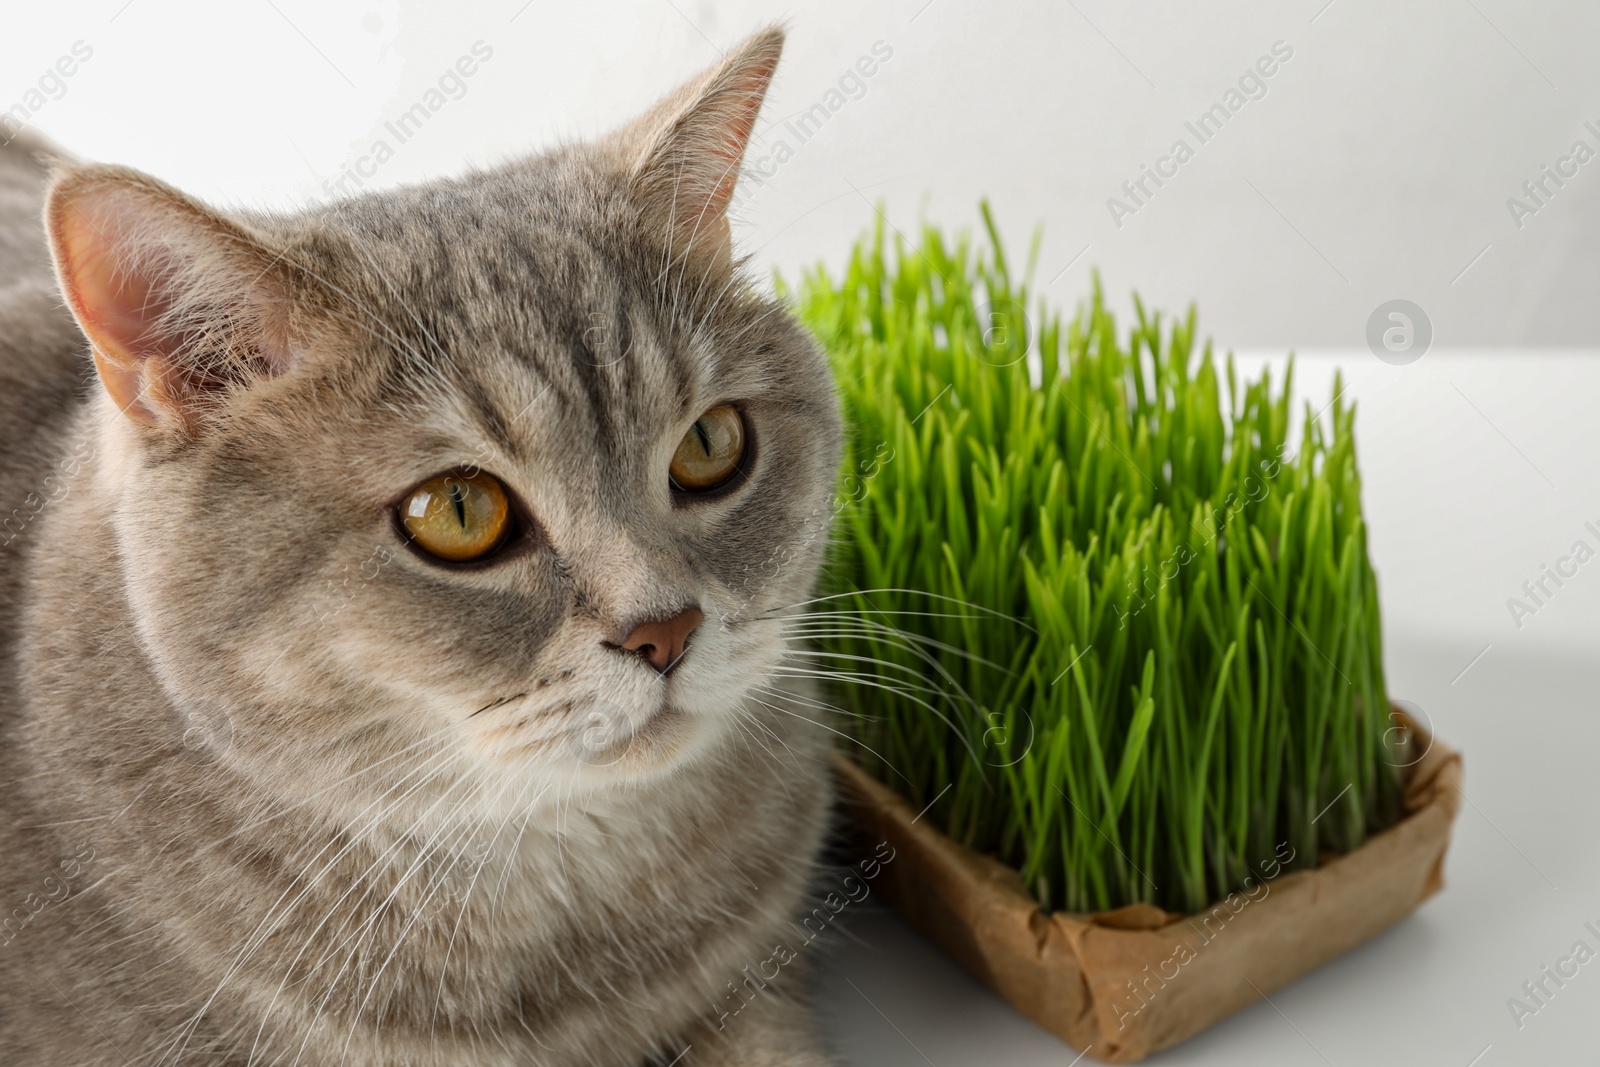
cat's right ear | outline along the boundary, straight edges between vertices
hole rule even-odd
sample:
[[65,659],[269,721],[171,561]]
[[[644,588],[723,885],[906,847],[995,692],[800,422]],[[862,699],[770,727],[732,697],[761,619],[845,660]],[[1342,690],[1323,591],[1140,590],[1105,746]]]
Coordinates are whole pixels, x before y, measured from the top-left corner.
[[288,327],[287,271],[258,235],[165,184],[128,168],[95,165],[69,168],[58,175],[47,196],[45,222],[59,283],[67,304],[90,343],[97,372],[107,394],[129,419],[145,426],[188,433],[197,431],[207,410],[231,391],[286,371],[296,358]]

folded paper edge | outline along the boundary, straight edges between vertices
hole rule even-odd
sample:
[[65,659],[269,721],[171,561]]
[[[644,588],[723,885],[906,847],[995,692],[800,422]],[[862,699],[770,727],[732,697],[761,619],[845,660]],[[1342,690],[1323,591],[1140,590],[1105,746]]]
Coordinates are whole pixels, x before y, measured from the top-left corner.
[[[1309,871],[1292,872],[1266,883],[1280,900],[1270,908],[1264,902],[1236,927],[1242,933],[1205,957],[1206,971],[1243,974],[1249,945],[1295,945],[1297,953],[1273,960],[1247,979],[1253,993],[1241,985],[1200,996],[1198,980],[1171,997],[1152,999],[1129,1019],[1128,998],[1109,992],[1138,978],[1151,985],[1150,964],[1173,959],[1157,953],[1189,940],[1195,916],[1156,921],[1147,911],[1141,919],[1125,908],[1097,915],[1044,912],[1027,892],[1016,870],[956,843],[916,814],[907,800],[837,752],[835,766],[843,800],[861,823],[908,857],[892,867],[885,893],[915,927],[1027,1016],[1074,1047],[1108,1062],[1131,1062],[1184,1040],[1392,926],[1443,887],[1443,867],[1452,825],[1460,805],[1461,756],[1406,719],[1422,755],[1404,770],[1402,818],[1355,850]],[[1309,941],[1291,926],[1314,910],[1354,919]],[[1142,951],[1152,956],[1142,971],[1132,965]]]

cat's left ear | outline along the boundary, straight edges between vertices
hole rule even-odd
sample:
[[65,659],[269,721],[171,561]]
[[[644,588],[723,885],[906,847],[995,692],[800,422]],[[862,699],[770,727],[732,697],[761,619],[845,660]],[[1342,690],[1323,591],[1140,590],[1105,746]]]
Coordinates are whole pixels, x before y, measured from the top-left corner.
[[681,255],[704,253],[721,259],[731,255],[731,240],[727,212],[747,145],[783,47],[784,31],[775,25],[752,35],[718,63],[667,97],[639,119],[608,137],[603,145],[620,156],[649,221],[665,229],[668,240]]
[[96,369],[107,396],[134,422],[152,429],[194,433],[210,411],[233,390],[285,372],[296,359],[288,328],[288,269],[258,234],[157,180],[127,168],[95,165],[69,168],[56,177],[46,200],[45,223],[62,293],[91,346]]

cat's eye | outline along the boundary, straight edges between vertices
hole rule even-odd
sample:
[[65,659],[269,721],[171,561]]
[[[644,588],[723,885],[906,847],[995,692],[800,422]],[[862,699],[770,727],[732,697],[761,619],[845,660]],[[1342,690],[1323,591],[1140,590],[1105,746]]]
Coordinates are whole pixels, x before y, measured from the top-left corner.
[[743,418],[737,408],[731,405],[721,405],[707,411],[697,419],[679,443],[668,470],[673,488],[687,492],[704,492],[724,484],[738,472],[746,450],[746,433]]
[[498,479],[480,470],[451,472],[434,477],[411,492],[400,506],[400,520],[415,545],[432,556],[452,562],[468,562],[481,559],[492,553],[505,542],[513,524],[508,494]]

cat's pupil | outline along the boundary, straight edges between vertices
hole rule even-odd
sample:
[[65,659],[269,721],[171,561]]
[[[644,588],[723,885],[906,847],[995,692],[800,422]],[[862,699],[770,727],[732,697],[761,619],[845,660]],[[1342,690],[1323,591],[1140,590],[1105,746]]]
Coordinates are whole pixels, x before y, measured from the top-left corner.
[[451,483],[449,487],[450,496],[455,508],[458,523],[463,530],[467,527],[463,487],[458,483]]
[[704,427],[703,420],[698,420],[694,423],[692,428],[701,446],[703,451],[708,459],[712,454],[712,449],[710,437]]

